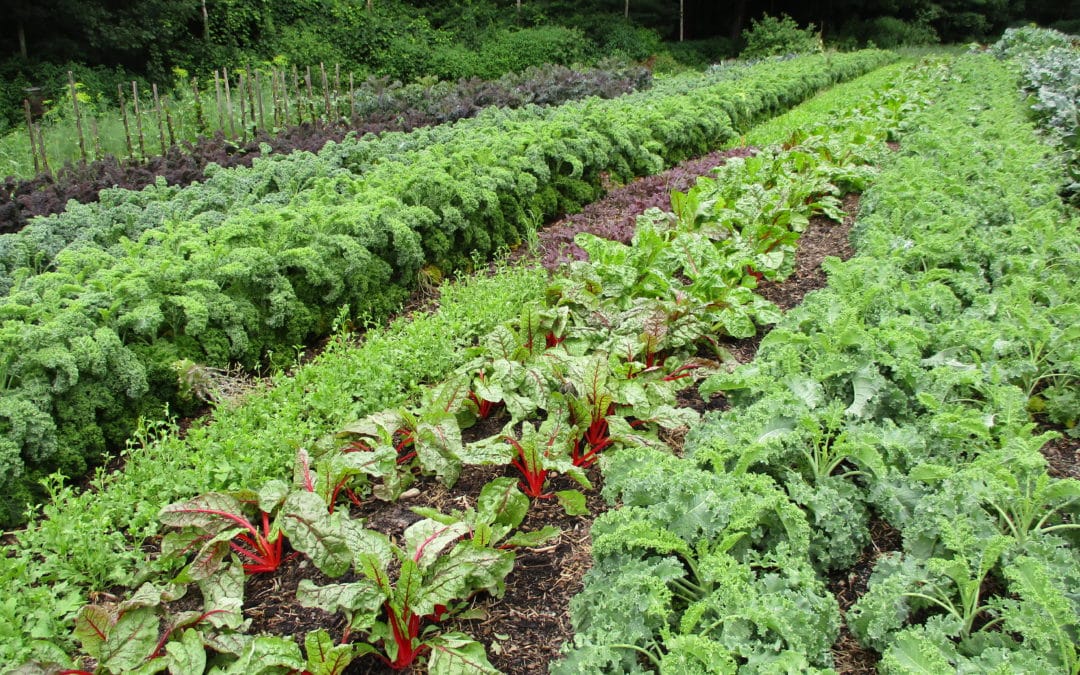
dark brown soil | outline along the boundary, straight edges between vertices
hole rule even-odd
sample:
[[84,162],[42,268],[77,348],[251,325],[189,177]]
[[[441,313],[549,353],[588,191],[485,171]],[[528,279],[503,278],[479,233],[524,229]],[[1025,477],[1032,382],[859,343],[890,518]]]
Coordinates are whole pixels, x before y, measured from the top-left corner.
[[669,210],[671,206],[670,195],[673,190],[686,191],[702,176],[708,175],[712,169],[722,164],[729,158],[754,155],[756,148],[744,147],[713,153],[684,162],[662,173],[638,179],[624,186],[611,186],[604,198],[586,206],[581,212],[567,216],[547,226],[538,233],[537,245],[533,251],[520,250],[514,257],[521,258],[532,255],[547,269],[554,270],[567,261],[585,259],[586,253],[574,244],[574,236],[583,232],[628,244],[634,233],[637,217],[647,209],[653,207]]
[[1064,435],[1050,441],[1041,449],[1049,464],[1049,473],[1053,476],[1060,478],[1071,478],[1080,479],[1080,439]]
[[[837,599],[842,616],[850,609],[867,590],[869,579],[877,560],[886,553],[900,550],[902,545],[900,532],[884,521],[876,520],[870,523],[871,541],[863,551],[853,567],[848,571],[835,574],[830,579],[829,587]],[[834,666],[838,672],[848,675],[870,675],[877,672],[876,665],[880,657],[877,653],[862,646],[851,633],[845,623],[838,640],[833,647]]]

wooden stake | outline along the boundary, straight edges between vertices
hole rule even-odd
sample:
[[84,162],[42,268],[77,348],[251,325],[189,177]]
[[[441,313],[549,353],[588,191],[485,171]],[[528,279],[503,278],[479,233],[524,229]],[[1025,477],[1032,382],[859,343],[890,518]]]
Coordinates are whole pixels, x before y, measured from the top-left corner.
[[138,91],[136,82],[132,81],[133,102],[135,118],[141,156],[145,159],[147,156],[140,111]]
[[99,160],[103,157],[104,153],[101,144],[99,129],[95,116],[89,117],[91,132],[94,142],[94,159]]
[[318,117],[316,112],[316,108],[314,102],[314,98],[311,73],[310,67],[306,67],[305,82],[307,94],[307,101],[310,108],[312,123],[317,125],[317,121]]
[[29,100],[24,98],[24,109],[28,131],[35,174],[40,172],[40,164],[38,155],[37,144],[33,131],[33,120]]
[[281,82],[281,97],[283,120],[282,128],[288,127],[290,123],[289,114],[289,91],[286,73],[284,71],[280,74]]
[[123,90],[120,84],[118,83],[118,90],[119,100],[125,133],[125,137],[128,150],[129,159],[134,160],[134,152],[130,130],[125,98]]
[[225,129],[224,119],[222,95],[218,71],[214,70],[214,79],[216,102],[216,106],[218,114],[218,128],[223,134]]
[[229,123],[231,138],[235,139],[237,136],[235,128],[235,121],[232,108],[230,86],[227,68],[222,68],[223,76],[225,96],[226,113]]
[[296,102],[295,106],[297,110],[297,125],[302,124],[303,114],[303,104],[297,69],[296,65],[293,65],[292,71],[293,79],[293,90],[296,96]]
[[164,116],[159,95],[157,88],[156,83],[152,83],[152,87],[153,97],[157,119],[159,133],[159,137],[162,155],[166,154],[167,149],[164,125]]
[[340,103],[341,99],[340,84],[340,64],[335,64],[334,91],[334,106],[335,114],[340,113]]
[[254,84],[258,109],[259,128],[265,129],[266,125],[264,107],[263,103],[262,88],[260,73],[256,71]]
[[238,99],[240,112],[241,130],[241,139],[246,138],[247,128],[247,117],[244,96],[245,98],[245,75],[242,71],[239,77]]
[[51,178],[52,173],[48,163],[45,143],[42,130],[41,130],[40,126],[35,125],[38,139],[38,145],[41,155],[42,166],[44,173]]
[[78,141],[82,162],[86,163],[88,158],[86,148],[80,111],[78,103],[78,97],[73,72],[69,70],[68,73],[69,85],[73,106],[78,136]]
[[324,64],[320,62],[321,81],[324,99],[324,103],[326,118],[326,123],[329,124],[332,122],[331,105],[327,73]]
[[350,113],[349,124],[351,125],[355,124],[356,114],[355,97],[354,76],[351,71],[349,74],[349,89]]
[[208,128],[205,116],[204,107],[202,103],[201,96],[198,86],[197,78],[192,78],[191,83],[195,106],[197,129],[198,133],[204,135],[208,133]]
[[281,127],[280,118],[280,104],[278,90],[278,74],[276,70],[271,70],[271,88],[272,106],[273,124],[276,130]]
[[176,144],[176,138],[173,121],[171,115],[167,106],[165,108],[165,115],[170,147],[175,146]]

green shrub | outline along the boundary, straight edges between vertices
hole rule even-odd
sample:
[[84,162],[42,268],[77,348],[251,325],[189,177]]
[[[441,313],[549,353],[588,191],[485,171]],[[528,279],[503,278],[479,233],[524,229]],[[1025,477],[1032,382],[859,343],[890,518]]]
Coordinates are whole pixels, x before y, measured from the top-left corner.
[[596,47],[581,30],[555,26],[544,26],[517,30],[501,30],[493,34],[491,39],[486,42],[480,52],[480,59],[485,68],[484,77],[493,78],[509,72],[519,72],[530,66],[537,66],[550,63],[564,65],[587,62],[595,55]]
[[752,20],[750,28],[743,31],[742,36],[747,45],[740,55],[745,58],[761,58],[778,55],[809,53],[821,51],[821,41],[813,23],[802,29],[790,16],[783,13],[779,19],[766,14],[759,20]]
[[479,53],[460,44],[451,44],[436,46],[428,58],[429,73],[444,80],[455,80],[480,76],[485,70],[482,58]]
[[882,16],[862,24],[858,33],[861,44],[867,44],[872,43],[880,48],[890,49],[905,46],[916,46],[939,43],[939,38],[934,28],[927,23],[919,21],[906,21],[892,16]]
[[626,21],[618,21],[611,24],[601,31],[598,39],[605,53],[621,55],[634,60],[644,60],[660,51],[661,47],[661,37],[655,30],[635,25]]
[[336,41],[328,40],[313,27],[305,22],[300,22],[282,28],[274,44],[273,53],[283,56],[288,63],[301,67],[320,64],[344,64],[351,63],[352,59],[344,53]]
[[666,49],[674,59],[680,63],[697,69],[701,69],[725,59],[735,57],[738,53],[738,48],[734,40],[724,37],[714,37],[709,39],[697,40],[691,40],[665,44]]

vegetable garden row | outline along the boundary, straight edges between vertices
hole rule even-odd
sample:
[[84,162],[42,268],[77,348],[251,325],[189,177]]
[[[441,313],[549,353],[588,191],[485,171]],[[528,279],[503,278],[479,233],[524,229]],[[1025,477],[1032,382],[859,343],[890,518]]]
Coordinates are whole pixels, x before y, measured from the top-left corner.
[[[1077,346],[1078,217],[1055,196],[1065,180],[1061,161],[1035,138],[1016,95],[1016,75],[987,55],[919,66],[892,65],[856,82],[828,119],[798,113],[753,131],[749,138],[784,142],[724,166],[672,201],[672,213],[647,212],[630,246],[578,235],[590,257],[553,278],[520,268],[446,287],[439,312],[370,331],[358,348],[337,337],[319,360],[233,408],[219,406],[217,423],[192,429],[183,442],[156,424],[141,428],[122,474],[100,474],[85,494],[47,480],[52,501],[0,565],[4,587],[29,589],[0,605],[0,634],[9,658],[69,663],[73,649],[62,624],[76,615],[74,637],[99,672],[342,672],[380,660],[395,670],[423,661],[431,672],[493,672],[485,647],[461,630],[478,592],[501,596],[517,555],[558,535],[549,528],[519,529],[528,512],[549,499],[578,514],[599,464],[611,510],[598,518],[592,532],[593,568],[571,610],[576,636],[557,672],[835,672],[831,650],[843,625],[882,657],[881,672],[1080,672],[1077,537],[1080,483],[1049,476],[1040,449],[1052,434],[1033,434],[1032,414],[1073,433],[1080,362]],[[801,231],[813,213],[838,216],[838,196],[870,185],[854,236],[859,257],[829,264],[830,286],[784,316],[752,291],[759,281],[785,278]],[[303,637],[248,635],[244,577],[279,571],[292,550],[319,571],[319,581],[302,581],[295,602],[334,619]],[[374,499],[393,502],[433,477],[448,486],[476,464],[504,468],[460,510],[418,509],[403,531],[371,530],[360,516]],[[873,565],[869,588],[852,608],[839,608],[827,582],[861,564]],[[754,362],[729,371],[720,339],[747,336],[776,322]],[[722,391],[734,408],[702,419],[675,404],[675,393],[694,383],[704,395]],[[868,557],[873,522],[886,522],[903,535],[902,549]],[[665,429],[693,427],[680,455],[671,454]],[[133,589],[86,604],[86,591],[117,584]],[[554,476],[574,477],[580,490],[552,491]],[[59,672],[60,666],[26,665],[21,672]],[[900,135],[903,149],[890,155],[884,143]]]
[[316,155],[301,153],[260,161],[251,168],[216,171],[207,182],[185,188],[153,187],[141,192],[113,193],[103,202],[77,207],[3,240],[6,298],[1,308],[4,388],[0,393],[0,462],[9,499],[5,522],[17,521],[39,478],[53,471],[80,476],[108,449],[122,446],[140,415],[159,417],[162,404],[180,405],[174,363],[184,360],[218,368],[235,361],[250,366],[329,332],[343,304],[357,317],[382,318],[401,302],[420,278],[431,279],[521,241],[527,231],[545,218],[577,207],[597,195],[603,174],[623,178],[659,170],[666,164],[729,141],[755,120],[779,112],[833,82],[859,74],[893,57],[871,51],[767,62],[702,78],[673,79],[669,85],[607,101],[592,99],[555,108],[496,111],[451,125],[332,144]]
[[[530,105],[548,106],[589,96],[609,98],[650,87],[651,75],[643,66],[627,65],[577,71],[559,66],[532,68],[491,81],[465,80],[427,84],[408,84],[372,79],[352,90],[350,117],[284,127],[272,133],[260,131],[252,141],[237,144],[218,135],[202,136],[142,161],[122,161],[110,156],[87,163],[68,164],[55,173],[45,172],[23,181],[10,177],[0,184],[0,234],[20,230],[31,218],[62,212],[71,199],[81,203],[97,202],[100,191],[116,187],[134,191],[163,180],[169,185],[180,186],[203,180],[206,167],[212,162],[220,167],[247,166],[265,153],[286,154],[299,150],[318,152],[329,140],[340,141],[347,135],[401,131],[471,117],[487,107],[521,108]],[[183,101],[196,116],[201,115],[199,100]]]
[[[462,602],[482,588],[497,593],[513,562],[512,546],[534,546],[553,532],[513,532],[532,499],[552,499],[545,484],[552,471],[576,477],[587,488],[586,470],[610,445],[657,445],[656,429],[689,424],[694,412],[673,407],[675,393],[713,363],[692,354],[720,334],[745,336],[778,317],[776,310],[751,291],[758,278],[778,278],[789,272],[795,240],[813,212],[836,213],[838,195],[864,184],[868,156],[883,154],[885,137],[873,130],[898,124],[896,93],[877,96],[861,125],[842,137],[802,139],[795,149],[769,151],[728,165],[719,176],[678,199],[677,214],[643,220],[633,246],[580,237],[592,258],[546,288],[546,299],[525,303],[519,318],[488,331],[450,378],[423,393],[421,406],[374,413],[296,454],[293,484],[274,479],[252,492],[214,492],[168,506],[159,518],[181,529],[165,537],[156,570],[184,567],[171,585],[143,586],[136,600],[114,608],[94,604],[81,610],[76,635],[106,669],[129,670],[147,664],[191,671],[191,663],[205,663],[203,640],[236,672],[325,668],[329,652],[337,673],[351,660],[378,648],[389,664],[404,667],[422,656],[436,672],[486,664],[482,647],[458,632],[420,632],[424,625],[462,612]],[[245,637],[242,632],[243,571],[272,573],[282,564],[282,540],[307,555],[328,577],[350,577],[350,583],[304,587],[301,602],[348,616],[346,634],[366,637],[327,649],[343,636],[313,633],[304,658],[291,640]],[[419,473],[432,474],[449,485],[467,464],[506,465],[511,474],[484,487],[476,509],[446,515],[428,511],[404,532],[405,548],[347,515],[349,500],[397,499]],[[188,584],[197,584],[208,607],[192,614],[171,615],[163,604]],[[478,417],[503,415],[503,432],[465,444],[461,435]],[[585,501],[579,493],[567,490],[557,496],[573,512]],[[230,549],[245,558],[244,567],[224,562]],[[267,515],[248,520],[255,503]],[[159,644],[159,627],[170,626]]]
[[[697,426],[686,442],[684,460],[652,449],[621,449],[605,464],[605,493],[622,507],[599,517],[591,532],[596,565],[572,606],[576,643],[557,672],[823,672],[833,665],[830,651],[843,624],[866,646],[882,654],[879,673],[1078,673],[1080,626],[1078,532],[1080,481],[1051,477],[1041,449],[1057,432],[1033,433],[1032,410],[1074,432],[1080,360],[1076,284],[1080,247],[1077,216],[1055,196],[1064,178],[1061,166],[1035,137],[1016,96],[1016,77],[986,56],[961,58],[948,69],[932,96],[936,103],[912,116],[902,149],[865,195],[855,239],[859,257],[829,266],[830,286],[787,315],[763,341],[754,363],[703,382],[702,392],[724,391],[736,407]],[[871,544],[871,519],[881,519],[902,533],[902,549],[874,554],[868,589],[844,615],[825,584],[831,575],[847,573]]]

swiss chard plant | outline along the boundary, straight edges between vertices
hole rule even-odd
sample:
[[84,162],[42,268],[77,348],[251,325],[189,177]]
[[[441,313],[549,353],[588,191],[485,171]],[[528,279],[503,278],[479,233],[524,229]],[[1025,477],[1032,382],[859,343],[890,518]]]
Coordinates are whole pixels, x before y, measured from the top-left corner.
[[[217,573],[230,552],[242,558],[244,571],[249,574],[275,572],[284,561],[284,543],[287,538],[296,554],[305,553],[330,576],[338,576],[344,572],[349,562],[345,539],[346,520],[339,514],[329,514],[324,499],[308,490],[291,491],[283,481],[270,481],[258,492],[210,493],[164,507],[158,517],[163,523],[180,529],[165,536],[162,542],[162,557],[185,559],[194,550],[194,555],[177,577],[177,581],[195,581],[208,578]],[[256,505],[260,514],[261,528],[252,523],[244,511]]]
[[513,553],[469,536],[471,527],[463,520],[448,524],[425,518],[405,529],[403,546],[396,545],[386,536],[370,530],[357,530],[348,542],[360,580],[348,583],[319,586],[308,580],[302,581],[297,592],[299,600],[303,605],[346,614],[347,623],[345,641],[357,634],[376,647],[379,658],[393,669],[407,669],[426,655],[430,672],[495,672],[487,660],[482,646],[461,632],[438,630],[439,623],[450,614],[461,614],[466,600],[482,590],[500,596],[504,590],[503,580],[513,567]]

